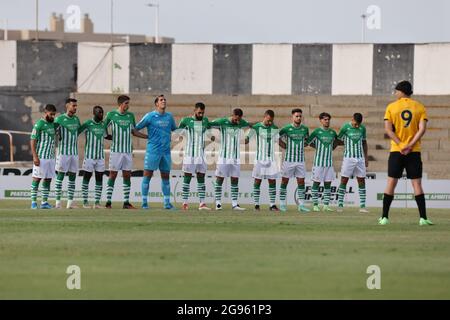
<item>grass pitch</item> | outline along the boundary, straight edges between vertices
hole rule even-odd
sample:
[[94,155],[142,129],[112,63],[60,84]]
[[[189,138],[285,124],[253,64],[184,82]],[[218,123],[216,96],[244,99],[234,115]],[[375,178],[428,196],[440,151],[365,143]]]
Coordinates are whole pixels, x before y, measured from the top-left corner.
[[[429,210],[429,216],[436,226],[418,226],[418,212],[414,209],[391,209],[391,225],[383,226],[376,225],[380,209],[372,209],[370,214],[359,214],[355,208],[342,213],[319,213],[299,214],[293,207],[286,213],[271,213],[265,205],[259,214],[253,211],[235,212],[228,209],[218,212],[197,211],[195,206],[188,212],[179,211],[171,212],[154,208],[148,211],[138,210],[30,210],[28,201],[0,201],[0,299],[450,299],[450,210]],[[78,265],[81,269],[81,290],[67,290],[66,285],[68,265]],[[381,290],[369,290],[365,284],[369,275],[366,271],[369,265],[378,265],[381,269]]]

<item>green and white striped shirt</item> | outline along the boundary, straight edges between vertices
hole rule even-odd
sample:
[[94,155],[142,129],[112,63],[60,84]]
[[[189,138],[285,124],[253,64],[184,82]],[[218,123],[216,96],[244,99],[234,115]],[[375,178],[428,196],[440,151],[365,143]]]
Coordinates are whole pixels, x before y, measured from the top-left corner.
[[40,119],[34,124],[31,136],[31,140],[37,140],[36,148],[36,152],[40,160],[41,159],[55,159],[55,135],[56,131],[55,128],[55,124],[53,121],[52,123],[48,122],[44,119]]
[[249,133],[246,137],[250,138],[255,134],[257,143],[256,146],[256,161],[274,161],[274,148],[279,138],[279,132],[278,127],[273,124],[270,126],[265,126],[261,121],[253,126]]
[[307,145],[308,144],[314,143],[316,148],[313,165],[321,167],[332,167],[333,163],[332,153],[334,141],[337,137],[337,133],[331,128],[327,129],[322,128],[316,128],[311,134],[307,141]]
[[289,162],[305,162],[304,153],[304,146],[305,142],[308,138],[309,134],[309,129],[302,124],[297,127],[292,124],[284,126],[280,131],[280,138],[285,139],[286,147],[285,157],[284,161]]
[[341,129],[338,135],[338,139],[343,140],[344,144],[344,158],[364,158],[363,141],[366,140],[366,128],[361,124],[358,128],[354,128],[350,123],[346,123]]
[[83,123],[79,130],[79,134],[85,132],[86,140],[84,157],[87,159],[97,160],[100,159],[104,159],[104,140],[106,131],[105,129],[105,125],[103,121],[97,122],[93,119],[90,119]]
[[201,120],[197,120],[191,116],[182,119],[179,125],[179,129],[184,129],[187,134],[187,139],[185,144],[184,157],[204,157],[205,139],[205,134],[206,130],[210,128],[209,120],[205,117]]
[[55,120],[57,132],[59,136],[58,147],[58,155],[78,155],[78,130],[81,125],[79,118],[74,114],[71,118],[65,113],[57,117]]
[[231,122],[230,118],[220,118],[215,120],[210,123],[211,127],[220,129],[221,139],[221,143],[219,157],[223,159],[234,160],[240,159],[240,143],[242,128],[249,127],[249,125],[247,121],[241,119],[239,123],[235,124]]
[[135,121],[135,117],[133,113],[127,111],[122,114],[118,110],[114,110],[107,113],[105,124],[106,128],[110,127],[111,129],[112,140],[111,147],[111,152],[122,153],[132,153],[132,129],[134,129],[136,124]]

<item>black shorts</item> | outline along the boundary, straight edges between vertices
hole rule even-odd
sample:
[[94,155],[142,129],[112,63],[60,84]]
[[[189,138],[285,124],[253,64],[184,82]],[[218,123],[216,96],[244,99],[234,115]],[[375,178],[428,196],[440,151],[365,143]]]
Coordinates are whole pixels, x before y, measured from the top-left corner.
[[406,169],[407,179],[415,179],[422,178],[422,167],[421,152],[412,152],[406,155],[403,155],[399,152],[391,152],[389,156],[388,163],[388,176],[392,178],[401,178],[403,174],[404,169]]

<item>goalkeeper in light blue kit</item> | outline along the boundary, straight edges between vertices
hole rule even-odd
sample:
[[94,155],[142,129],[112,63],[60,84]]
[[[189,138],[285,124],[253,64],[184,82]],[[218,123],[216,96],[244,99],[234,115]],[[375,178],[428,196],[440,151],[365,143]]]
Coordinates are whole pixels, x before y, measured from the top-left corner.
[[171,151],[170,147],[171,141],[171,132],[177,129],[175,121],[171,113],[166,112],[166,99],[164,95],[160,95],[154,100],[156,110],[148,113],[144,116],[136,126],[137,131],[147,127],[148,141],[144,164],[144,175],[142,183],[142,209],[148,209],[148,199],[149,185],[154,171],[159,169],[161,173],[161,185],[164,198],[164,209],[176,209],[170,202],[170,187]]

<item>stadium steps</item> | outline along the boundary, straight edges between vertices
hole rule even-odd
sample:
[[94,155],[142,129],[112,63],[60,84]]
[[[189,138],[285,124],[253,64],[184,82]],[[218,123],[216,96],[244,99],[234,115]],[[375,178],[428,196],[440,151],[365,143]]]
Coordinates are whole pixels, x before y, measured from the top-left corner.
[[[211,119],[230,115],[233,108],[240,107],[244,110],[244,117],[251,122],[258,122],[262,120],[264,111],[271,108],[276,113],[275,122],[279,127],[291,122],[291,109],[299,106],[303,111],[305,124],[313,129],[319,125],[318,115],[322,112],[327,112],[332,115],[331,126],[337,132],[344,123],[349,122],[354,112],[359,112],[363,114],[366,128],[369,148],[369,171],[386,171],[390,142],[384,132],[384,112],[387,104],[393,101],[393,97],[385,96],[270,96],[263,95],[243,96],[208,95],[166,95],[168,102],[168,110],[173,113],[177,121],[186,116],[192,114],[194,104],[199,101],[203,101],[207,105],[206,116]],[[450,178],[450,168],[447,164],[449,158],[450,144],[450,96],[414,96],[426,106],[429,119],[427,132],[422,143],[424,167],[429,177],[444,178]],[[75,93],[74,97],[78,99],[78,115],[82,121],[92,117],[92,105],[102,105],[107,112],[116,108],[115,102],[117,95],[107,94],[89,94]],[[154,109],[154,95],[140,93],[131,95],[131,111],[135,113],[137,122],[148,112]],[[342,147],[338,147],[334,153],[335,167],[338,171],[342,158]],[[143,139],[133,138],[133,145],[136,150],[144,149],[147,142]],[[135,153],[135,168],[142,168],[143,162],[143,154]],[[306,154],[308,169],[313,156],[313,149],[307,148]],[[173,141],[172,147],[178,149],[182,147],[183,143],[179,141]],[[242,166],[244,170],[253,168],[250,164]],[[84,139],[80,139],[80,151],[84,144]],[[246,150],[254,151],[254,146],[250,145]]]

